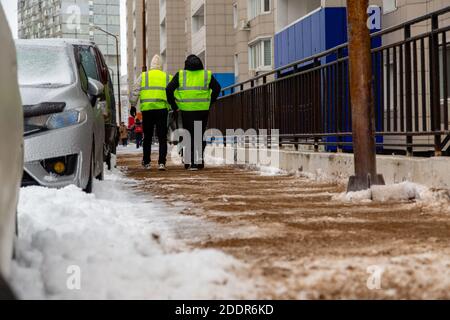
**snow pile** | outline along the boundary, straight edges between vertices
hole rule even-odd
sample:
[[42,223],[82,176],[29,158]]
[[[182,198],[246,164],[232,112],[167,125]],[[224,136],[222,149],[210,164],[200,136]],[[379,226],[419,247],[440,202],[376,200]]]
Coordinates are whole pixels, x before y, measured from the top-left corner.
[[274,176],[287,175],[287,172],[281,169],[276,167],[264,166],[258,166],[257,168],[259,172],[260,172],[262,176]]
[[[17,259],[13,264],[11,283],[20,297],[30,299],[190,299],[239,298],[236,293],[243,292],[248,288],[245,281],[237,278],[235,271],[242,266],[234,259],[216,250],[189,250],[171,234],[171,227],[163,218],[166,214],[175,216],[168,221],[176,221],[177,214],[158,204],[148,202],[125,191],[122,186],[135,183],[116,174],[107,176],[107,181],[96,184],[95,195],[87,195],[73,185],[60,190],[37,187],[22,188],[20,198],[19,209],[20,239],[18,243]],[[80,289],[76,285],[79,279]]]
[[117,153],[120,154],[141,154],[143,153],[143,149],[142,147],[138,149],[137,147],[136,149],[136,144],[132,143],[128,143],[128,145],[126,146],[119,145],[117,148]]
[[316,169],[314,173],[299,170],[295,172],[295,176],[298,178],[302,178],[310,180],[317,182],[328,182],[330,183],[334,182],[343,183],[345,179],[342,177],[332,177],[323,172],[324,171],[320,169]]
[[344,202],[360,202],[375,201],[379,202],[396,201],[409,201],[414,200],[426,202],[437,200],[438,194],[432,191],[426,187],[421,185],[409,182],[402,182],[404,183],[381,186],[377,185],[372,186],[370,189],[356,192],[352,192],[339,194],[333,197],[333,200]]

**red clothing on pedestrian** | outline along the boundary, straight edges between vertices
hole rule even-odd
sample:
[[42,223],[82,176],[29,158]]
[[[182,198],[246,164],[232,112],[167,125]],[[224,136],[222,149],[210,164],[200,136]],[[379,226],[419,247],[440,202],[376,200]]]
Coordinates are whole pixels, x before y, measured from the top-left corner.
[[143,133],[143,127],[141,123],[136,123],[135,126],[135,133]]
[[135,123],[135,118],[133,116],[129,116],[128,121],[128,129],[130,129],[131,130]]

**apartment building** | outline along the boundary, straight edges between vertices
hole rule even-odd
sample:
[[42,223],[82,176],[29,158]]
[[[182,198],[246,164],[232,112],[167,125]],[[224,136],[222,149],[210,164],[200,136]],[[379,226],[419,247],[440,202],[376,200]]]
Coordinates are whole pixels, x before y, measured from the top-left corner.
[[[184,18],[185,10],[185,5],[184,0],[159,0],[159,15],[158,17],[159,25],[155,26],[151,25],[152,21],[151,19],[147,20],[150,24],[150,33],[155,32],[160,34],[160,40],[159,53],[163,60],[165,70],[171,74],[174,74],[183,67],[186,55],[186,48],[187,44],[185,36],[185,22]],[[154,30],[155,27],[160,30]]]
[[237,0],[232,4],[233,12],[233,25],[235,37],[234,44],[234,52],[235,78],[237,82],[244,81],[262,72],[267,72],[273,68],[273,49],[274,43],[273,38],[275,31],[275,16],[274,12],[275,4],[274,0]]
[[[227,86],[233,84],[235,80],[234,73],[234,48],[233,9],[231,0],[146,0],[147,61],[156,53],[160,54],[164,62],[164,69],[172,74],[183,68],[186,56],[192,53],[198,55],[202,60],[207,68],[211,69],[222,86]],[[127,0],[127,7],[128,69],[129,83],[141,72],[142,66],[142,0]]]
[[127,16],[126,22],[127,26],[127,76],[128,88],[132,88],[136,78],[140,73],[144,64],[143,61],[143,46],[142,23],[143,19],[142,12],[142,1],[136,0],[127,0],[126,4]]
[[[117,56],[115,39],[94,28],[95,25],[115,35],[120,35],[120,0],[18,0],[18,34],[20,39],[47,38],[72,38],[90,40],[96,43],[104,55],[105,59],[113,74],[113,81],[116,89],[117,81],[117,59],[121,58]],[[115,92],[117,100],[120,93]]]

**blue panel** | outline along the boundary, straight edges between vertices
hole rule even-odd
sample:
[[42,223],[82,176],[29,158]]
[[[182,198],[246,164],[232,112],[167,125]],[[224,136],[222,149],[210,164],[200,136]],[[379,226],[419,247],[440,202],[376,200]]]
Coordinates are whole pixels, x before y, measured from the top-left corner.
[[320,12],[317,12],[311,16],[311,23],[312,43],[312,54],[314,55],[319,53],[322,51],[321,38],[321,32],[322,28],[321,27],[320,16]]
[[[319,12],[320,26],[320,31],[321,35],[320,42],[320,48],[321,52],[325,51],[327,47],[326,46],[326,41],[327,33],[326,35],[327,30],[326,25],[326,11],[324,8]],[[321,58],[321,62],[324,63],[325,63],[325,58]]]
[[[330,49],[343,43],[346,36],[346,8],[325,8],[325,33],[326,37],[325,42],[325,50]],[[330,56],[327,59],[327,63],[335,60],[337,56]]]
[[279,61],[279,51],[280,47],[279,42],[279,34],[275,34],[274,39],[274,60],[275,68],[277,68],[281,66],[281,63]]
[[295,62],[297,60],[296,53],[296,39],[295,26],[292,26],[287,30],[288,34],[289,41],[288,44],[288,59],[289,63]]
[[282,65],[286,65],[289,64],[289,57],[288,53],[289,47],[288,30],[284,30],[281,35],[282,35],[282,42],[281,46],[282,56]]
[[303,21],[302,19],[303,31],[303,37],[302,41],[303,51],[303,58],[310,57],[312,54],[312,41],[311,37],[312,33],[311,26],[311,21],[312,21],[310,16],[306,17]]
[[[214,76],[221,86],[223,88],[225,88],[235,84],[235,77],[234,73],[214,73]],[[227,92],[228,95],[231,92]]]
[[303,25],[300,23],[295,24],[297,25],[292,26],[292,28],[295,28],[296,39],[295,48],[295,52],[296,60],[299,60],[303,58],[302,40],[303,36],[302,29],[303,31]]
[[276,49],[277,55],[277,62],[278,66],[276,67],[281,67],[282,65],[282,37],[279,33],[277,36],[277,51]]

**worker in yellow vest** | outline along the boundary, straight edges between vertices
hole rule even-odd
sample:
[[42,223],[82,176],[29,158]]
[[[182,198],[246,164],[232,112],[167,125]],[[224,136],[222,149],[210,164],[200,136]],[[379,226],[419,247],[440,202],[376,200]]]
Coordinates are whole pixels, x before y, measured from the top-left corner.
[[[206,144],[203,138],[207,126],[210,106],[217,100],[221,90],[221,86],[209,70],[205,70],[201,59],[195,55],[189,55],[185,62],[185,68],[177,73],[167,87],[167,100],[174,110],[180,110],[182,119],[183,128],[189,131],[191,138],[191,149],[185,163],[185,168],[192,170],[204,169],[204,151]],[[195,143],[195,121],[201,124],[201,133],[202,141]],[[194,146],[198,146],[197,150]]]
[[168,130],[167,123],[170,106],[167,100],[166,93],[166,87],[172,79],[172,76],[162,70],[162,60],[159,55],[155,55],[151,62],[150,71],[143,72],[136,82],[130,100],[132,108],[136,106],[138,100],[140,100],[140,110],[142,114],[144,136],[142,165],[147,169],[151,168],[151,148],[153,137],[155,125],[159,144],[159,155],[158,168],[161,172],[166,170],[167,147],[167,136]]

